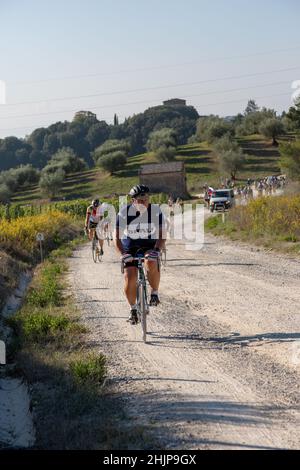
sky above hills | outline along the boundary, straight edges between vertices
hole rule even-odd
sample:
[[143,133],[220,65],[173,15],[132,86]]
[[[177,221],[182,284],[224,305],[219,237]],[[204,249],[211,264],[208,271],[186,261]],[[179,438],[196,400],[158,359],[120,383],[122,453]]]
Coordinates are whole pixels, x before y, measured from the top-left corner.
[[300,2],[296,0],[255,0],[251,2],[243,0],[116,0],[66,0],[62,1],[54,0],[0,0],[0,108],[0,138],[9,135],[24,136],[36,128],[62,120],[70,120],[77,110],[92,110],[101,119],[111,123],[116,112],[121,122],[126,117],[142,111],[172,97],[184,98],[202,114],[232,115],[243,111],[249,98],[254,98],[259,105],[274,108],[280,113],[291,105],[292,82],[300,79]]

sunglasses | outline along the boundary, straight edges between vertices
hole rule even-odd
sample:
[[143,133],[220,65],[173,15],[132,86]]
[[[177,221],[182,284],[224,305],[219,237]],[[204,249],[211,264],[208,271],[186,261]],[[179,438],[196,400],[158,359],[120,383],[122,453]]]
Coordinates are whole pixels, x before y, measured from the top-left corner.
[[134,201],[141,202],[146,201],[150,198],[149,197],[148,195],[141,195],[132,199],[136,200]]

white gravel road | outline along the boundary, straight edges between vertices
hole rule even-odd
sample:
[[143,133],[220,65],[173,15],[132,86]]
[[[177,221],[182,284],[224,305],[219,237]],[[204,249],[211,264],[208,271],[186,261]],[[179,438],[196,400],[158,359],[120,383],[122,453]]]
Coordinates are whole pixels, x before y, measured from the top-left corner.
[[168,266],[162,271],[161,294],[161,306],[151,309],[149,320],[149,344],[142,343],[140,326],[132,326],[127,323],[128,309],[122,290],[122,278],[118,257],[112,247],[106,248],[102,264],[92,263],[89,245],[79,248],[70,260],[69,283],[82,314],[82,321],[89,327],[88,346],[98,351],[103,351],[108,357],[110,381],[125,407],[128,418],[128,433],[141,426],[157,439],[160,448],[181,449],[288,449],[300,448],[299,422],[300,306],[300,260],[218,239],[206,235],[203,250],[194,252],[185,250],[182,242],[173,241],[168,246]]

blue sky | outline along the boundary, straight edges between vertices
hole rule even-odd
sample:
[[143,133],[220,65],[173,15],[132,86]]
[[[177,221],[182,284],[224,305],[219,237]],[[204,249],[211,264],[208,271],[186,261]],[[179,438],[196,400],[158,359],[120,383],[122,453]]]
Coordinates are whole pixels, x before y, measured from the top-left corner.
[[291,105],[291,82],[300,78],[300,2],[293,0],[283,1],[207,0],[117,0],[111,1],[97,0],[76,1],[0,0],[0,80],[6,81],[6,105],[0,104],[0,138],[9,135],[24,136],[37,127],[48,125],[59,120],[71,119],[76,110],[89,109],[110,123],[115,112],[123,119],[172,97],[186,97],[188,104],[194,105],[200,114],[232,115],[243,110],[249,98],[257,98],[258,105],[275,108],[279,113]]

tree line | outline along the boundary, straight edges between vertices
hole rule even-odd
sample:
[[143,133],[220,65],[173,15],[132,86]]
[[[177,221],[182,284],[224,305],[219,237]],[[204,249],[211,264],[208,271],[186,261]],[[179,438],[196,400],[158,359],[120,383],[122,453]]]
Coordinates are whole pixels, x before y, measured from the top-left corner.
[[25,188],[34,182],[30,178],[15,185],[6,183],[5,178],[7,170],[13,175],[13,170],[18,169],[19,174],[28,174],[29,168],[36,175],[35,179],[40,181],[40,186],[45,195],[52,197],[61,185],[70,170],[74,172],[98,165],[112,174],[119,169],[123,168],[128,156],[137,154],[145,151],[150,133],[170,125],[176,134],[177,144],[184,144],[191,135],[195,132],[198,113],[192,106],[162,106],[151,107],[144,112],[128,118],[120,125],[116,114],[112,125],[98,119],[96,115],[89,111],[80,111],[76,113],[72,121],[57,122],[47,127],[37,129],[23,139],[12,136],[0,139],[0,173],[0,201],[8,201],[14,191]]
[[[58,193],[67,174],[82,171],[90,167],[98,166],[112,174],[119,170],[123,169],[129,157],[145,151],[152,152],[160,163],[175,159],[177,145],[206,141],[211,145],[219,162],[220,172],[234,178],[245,163],[246,156],[237,142],[239,137],[260,133],[269,139],[272,145],[278,146],[278,137],[285,133],[300,133],[300,101],[279,117],[274,109],[260,108],[254,100],[249,100],[245,112],[228,118],[222,118],[216,115],[200,116],[192,106],[157,106],[126,119],[121,125],[115,115],[113,125],[109,125],[104,121],[99,121],[94,113],[83,111],[76,113],[72,121],[58,122],[47,127],[37,129],[24,139],[9,137],[0,140],[0,202],[6,202],[11,198],[12,194],[33,184],[38,182],[42,193],[52,198]],[[280,144],[281,166],[290,175],[300,177],[299,139]]]
[[30,164],[36,168],[42,169],[59,149],[66,147],[71,148],[77,156],[83,159],[89,167],[94,165],[93,151],[108,140],[127,140],[132,155],[137,154],[145,151],[147,140],[151,132],[168,126],[175,130],[178,138],[178,145],[186,142],[187,138],[195,132],[196,122],[199,116],[196,110],[191,106],[161,106],[151,107],[144,112],[128,118],[120,125],[116,114],[114,120],[114,124],[110,125],[103,120],[98,120],[97,115],[89,111],[81,111],[76,113],[72,121],[57,122],[47,127],[38,128],[23,139],[12,136],[0,139],[0,172],[17,166]]
[[[281,169],[285,172],[293,179],[299,179],[300,175],[300,102],[296,102],[294,106],[290,108],[288,113],[283,112],[279,117],[274,109],[260,108],[254,100],[249,100],[244,112],[232,117],[226,118],[221,118],[215,115],[200,117],[197,122],[195,134],[189,140],[190,143],[207,141],[211,145],[214,153],[218,160],[220,173],[230,176],[233,180],[246,163],[246,155],[238,144],[238,139],[250,135],[259,134],[270,140],[270,144],[275,147],[279,147]],[[290,139],[286,142],[279,143],[277,139],[285,134],[290,134]]]

